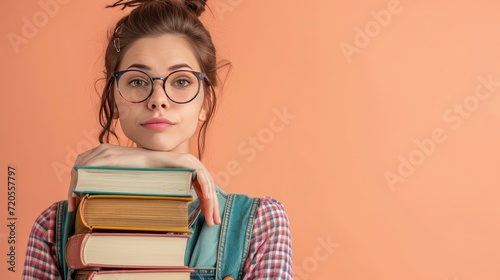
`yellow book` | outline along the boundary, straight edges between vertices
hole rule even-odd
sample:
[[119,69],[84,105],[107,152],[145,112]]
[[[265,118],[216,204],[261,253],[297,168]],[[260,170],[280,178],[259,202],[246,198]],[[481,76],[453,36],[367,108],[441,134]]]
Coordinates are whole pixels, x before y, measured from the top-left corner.
[[188,203],[194,199],[192,197],[164,196],[146,196],[124,195],[93,195],[87,194],[82,199],[77,210],[75,224],[75,233],[81,233],[96,230],[115,230],[138,231],[172,232],[189,233],[191,232],[188,225]]

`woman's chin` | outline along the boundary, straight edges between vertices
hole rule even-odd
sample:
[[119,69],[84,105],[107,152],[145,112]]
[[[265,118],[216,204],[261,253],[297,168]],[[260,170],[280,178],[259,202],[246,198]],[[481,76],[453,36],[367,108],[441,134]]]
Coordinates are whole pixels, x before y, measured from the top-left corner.
[[148,150],[157,151],[166,152],[170,152],[174,149],[165,146],[163,145],[138,145],[139,148],[142,148]]
[[137,147],[142,148],[148,150],[164,152],[172,152],[185,153],[189,152],[188,150],[184,151],[181,147],[183,145],[176,145],[178,146],[170,145],[169,145],[165,143],[151,143],[143,144],[137,143]]

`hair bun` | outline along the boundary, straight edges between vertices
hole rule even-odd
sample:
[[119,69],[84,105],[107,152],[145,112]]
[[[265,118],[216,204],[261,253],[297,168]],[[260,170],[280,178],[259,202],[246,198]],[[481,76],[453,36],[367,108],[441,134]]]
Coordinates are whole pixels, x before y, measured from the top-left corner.
[[185,3],[188,8],[198,16],[199,16],[205,11],[206,1],[208,0],[185,0]]
[[204,13],[207,0],[151,0],[117,0],[114,4],[105,6],[108,8],[117,7],[121,6],[122,10],[129,7],[134,7],[153,2],[176,2],[182,4],[182,1],[187,6],[189,10],[193,12],[196,16],[200,16],[203,11]]

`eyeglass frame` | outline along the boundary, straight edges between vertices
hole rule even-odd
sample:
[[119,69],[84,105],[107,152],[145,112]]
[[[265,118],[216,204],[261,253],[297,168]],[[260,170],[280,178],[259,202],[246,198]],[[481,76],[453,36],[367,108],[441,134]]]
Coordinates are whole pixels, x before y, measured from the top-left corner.
[[[121,97],[128,102],[135,103],[141,103],[145,101],[150,98],[153,93],[155,89],[155,81],[158,80],[163,81],[162,87],[168,99],[173,102],[177,104],[185,104],[190,102],[198,96],[202,82],[205,81],[210,87],[210,84],[205,73],[192,70],[188,70],[184,69],[176,70],[168,74],[165,78],[157,77],[152,77],[144,71],[136,69],[125,69],[127,70],[117,71],[112,74],[116,82],[116,87],[119,92]],[[171,75],[179,72],[189,72],[193,74],[197,77],[199,82],[197,91],[195,95],[188,101],[180,102],[173,100],[168,94],[165,88],[166,81]],[[144,74],[150,78],[152,86],[151,85],[151,90],[148,96],[144,99],[140,101],[131,101],[124,97],[121,92],[119,88],[119,80],[123,74],[133,71],[140,72]]]

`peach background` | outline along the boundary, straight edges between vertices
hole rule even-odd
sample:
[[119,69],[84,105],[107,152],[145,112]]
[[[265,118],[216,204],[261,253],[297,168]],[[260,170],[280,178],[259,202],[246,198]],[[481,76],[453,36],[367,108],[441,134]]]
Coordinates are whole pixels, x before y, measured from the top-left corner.
[[[433,280],[500,279],[499,171],[500,151],[496,145],[500,140],[500,101],[498,97],[500,76],[499,4],[495,1],[432,1],[428,0],[320,1],[211,0],[212,11],[202,17],[213,34],[221,57],[231,60],[233,65],[210,136],[206,165],[229,192],[244,192],[255,196],[272,195],[285,205],[291,222],[295,279],[424,279]],[[30,0],[17,3],[4,1],[1,11],[2,89],[0,108],[2,133],[0,182],[4,187],[0,196],[0,279],[20,279],[27,237],[33,221],[41,211],[53,202],[65,198],[71,168],[76,154],[95,145],[97,101],[93,83],[100,75],[106,30],[123,12],[102,8],[110,1]],[[17,172],[17,273],[7,272],[6,184],[7,165],[15,165]],[[39,26],[16,48],[9,42],[9,32],[22,36],[25,19],[32,23],[34,15]],[[44,20],[41,2],[57,3],[58,9]],[[276,121],[276,111],[294,115],[285,123]],[[401,178],[391,188],[385,177],[388,171]],[[488,89],[480,81],[480,77],[494,81]],[[341,47],[348,44],[354,53],[344,54]],[[255,147],[250,140],[259,139]]]

